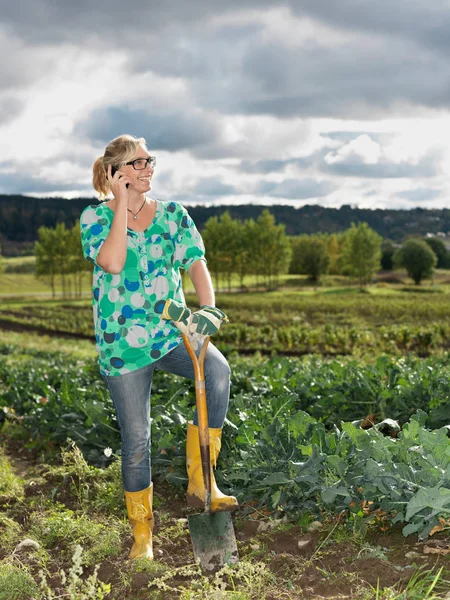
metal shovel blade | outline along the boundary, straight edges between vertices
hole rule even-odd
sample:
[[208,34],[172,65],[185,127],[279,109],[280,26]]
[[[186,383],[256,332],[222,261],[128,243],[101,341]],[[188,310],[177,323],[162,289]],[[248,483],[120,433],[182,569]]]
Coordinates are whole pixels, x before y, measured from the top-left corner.
[[232,520],[230,512],[225,512],[205,513],[189,516],[188,519],[191,538],[195,557],[200,563],[203,570],[210,571],[218,569],[227,564],[236,564],[239,560],[238,552]]

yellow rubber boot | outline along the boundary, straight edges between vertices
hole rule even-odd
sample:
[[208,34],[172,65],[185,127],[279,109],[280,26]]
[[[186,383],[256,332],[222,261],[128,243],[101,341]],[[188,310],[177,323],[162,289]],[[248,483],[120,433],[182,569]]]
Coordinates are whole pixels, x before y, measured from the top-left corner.
[[[198,427],[189,422],[187,432],[186,455],[186,463],[189,482],[187,493],[187,503],[191,506],[203,509],[205,500],[205,489],[204,485],[199,442]],[[231,511],[235,509],[239,506],[235,496],[227,496],[221,492],[217,486],[214,476],[212,468],[216,466],[217,458],[219,454],[221,446],[221,439],[222,429],[218,428],[209,428],[211,465],[211,512],[227,511]]]
[[152,508],[153,494],[153,483],[147,489],[135,492],[131,492],[125,491],[126,504],[129,520],[133,528],[134,542],[130,554],[131,559],[144,557],[153,560],[152,533],[154,524]]

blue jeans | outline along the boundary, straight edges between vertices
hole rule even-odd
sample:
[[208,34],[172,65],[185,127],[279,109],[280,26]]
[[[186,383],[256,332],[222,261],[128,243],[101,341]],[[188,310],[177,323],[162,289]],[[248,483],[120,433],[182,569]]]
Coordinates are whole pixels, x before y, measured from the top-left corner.
[[[124,490],[132,492],[142,490],[150,486],[151,478],[150,449],[150,400],[152,379],[155,368],[191,379],[195,378],[191,359],[183,343],[182,343],[162,358],[144,367],[127,374],[116,376],[102,376],[110,392],[115,408],[120,429],[122,446],[122,475]],[[207,351],[204,365],[209,428],[222,428],[229,403],[230,385],[230,368],[224,356],[210,342]],[[196,411],[194,411],[193,422],[198,425]]]

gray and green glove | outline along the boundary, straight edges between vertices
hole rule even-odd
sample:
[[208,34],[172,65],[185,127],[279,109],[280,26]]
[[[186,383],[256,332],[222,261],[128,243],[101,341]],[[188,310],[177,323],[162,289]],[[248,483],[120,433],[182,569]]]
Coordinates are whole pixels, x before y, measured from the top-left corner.
[[207,305],[202,305],[199,310],[193,313],[190,320],[189,329],[190,335],[195,334],[211,336],[215,334],[219,330],[222,323],[230,322],[227,316],[219,309],[215,307]]
[[190,335],[189,327],[191,323],[192,315],[190,309],[184,305],[172,299],[167,299],[162,312],[162,318],[172,321],[177,328],[183,333],[187,335]]

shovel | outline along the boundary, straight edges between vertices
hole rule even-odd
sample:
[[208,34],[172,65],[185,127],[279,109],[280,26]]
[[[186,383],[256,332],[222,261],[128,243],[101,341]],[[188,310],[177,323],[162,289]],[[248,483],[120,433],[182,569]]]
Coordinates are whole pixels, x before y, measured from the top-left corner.
[[222,567],[226,564],[236,564],[239,559],[234,529],[230,512],[211,512],[211,471],[210,450],[206,393],[204,374],[204,362],[209,341],[209,336],[205,337],[198,359],[187,336],[183,334],[183,341],[192,360],[194,368],[199,437],[203,476],[205,488],[205,511],[200,514],[188,516],[189,527],[195,559],[200,563],[202,570],[211,571]]

